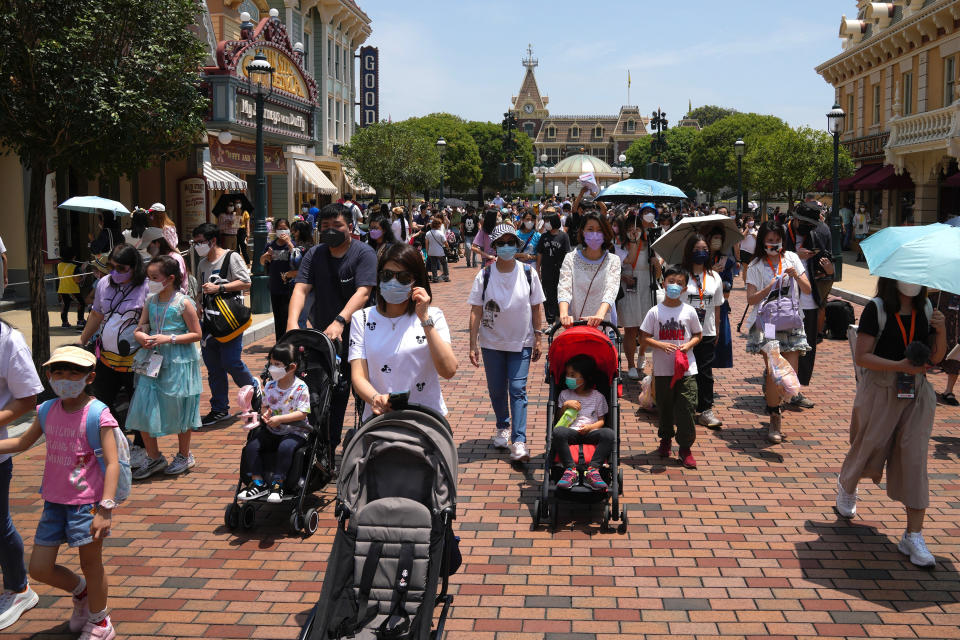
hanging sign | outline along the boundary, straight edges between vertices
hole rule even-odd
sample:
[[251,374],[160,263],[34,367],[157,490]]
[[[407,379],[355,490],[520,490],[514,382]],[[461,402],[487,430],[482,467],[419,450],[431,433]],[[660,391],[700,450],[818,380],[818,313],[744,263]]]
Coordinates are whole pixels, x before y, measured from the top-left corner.
[[378,71],[379,61],[378,48],[368,46],[360,48],[360,127],[369,126],[379,121],[379,75]]

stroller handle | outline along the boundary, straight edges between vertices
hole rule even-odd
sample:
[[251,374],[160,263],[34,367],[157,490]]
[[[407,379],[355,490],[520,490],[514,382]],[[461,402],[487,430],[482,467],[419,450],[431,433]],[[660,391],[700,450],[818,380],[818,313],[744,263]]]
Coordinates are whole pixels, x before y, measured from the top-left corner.
[[[552,338],[557,331],[562,328],[562,324],[558,321],[556,321],[544,332],[548,337]],[[618,338],[621,336],[617,326],[603,319],[599,325],[601,327],[611,330],[616,334]],[[588,326],[588,322],[584,320],[572,322],[571,327]]]

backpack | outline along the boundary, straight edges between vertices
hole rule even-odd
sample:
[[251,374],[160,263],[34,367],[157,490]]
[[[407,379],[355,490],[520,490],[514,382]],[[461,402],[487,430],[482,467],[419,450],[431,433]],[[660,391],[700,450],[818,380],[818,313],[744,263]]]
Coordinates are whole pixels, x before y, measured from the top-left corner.
[[[124,501],[129,497],[132,481],[132,473],[130,463],[129,443],[118,426],[114,426],[111,430],[115,438],[120,469],[114,500],[117,504]],[[85,426],[87,441],[94,454],[105,477],[106,467],[101,439],[100,420],[102,413],[109,408],[102,401],[95,399],[88,406]],[[56,399],[52,399],[41,404],[38,410],[38,421],[43,431],[46,418]]]
[[847,327],[856,322],[853,306],[845,300],[832,300],[825,305],[825,312],[826,330],[829,338],[833,340],[845,340]]
[[792,278],[788,282],[789,296],[784,298],[783,288],[779,287],[775,293],[771,293],[759,306],[756,321],[757,326],[764,332],[766,325],[771,324],[775,326],[776,331],[787,331],[803,328],[803,319],[797,293]]
[[[244,305],[242,295],[235,292],[228,292],[223,294],[207,294],[203,296],[203,330],[222,343],[229,342],[242,334],[252,324],[252,316],[250,308]],[[234,252],[229,250],[221,263],[230,269],[230,261]]]
[[[482,293],[481,300],[485,302],[485,297],[491,274],[491,265],[486,265],[483,270]],[[528,285],[532,288],[532,281],[531,266],[527,264],[522,264]]]
[[[847,329],[847,338],[850,346],[851,354],[854,366],[855,378],[858,382],[863,376],[865,369],[857,365],[855,359],[856,347],[858,335],[858,325],[850,324]],[[878,297],[874,297],[871,301],[876,305],[878,318],[878,337],[883,333],[888,315],[885,313],[882,299]],[[929,298],[925,302],[924,312],[929,326],[933,311],[932,303]]]

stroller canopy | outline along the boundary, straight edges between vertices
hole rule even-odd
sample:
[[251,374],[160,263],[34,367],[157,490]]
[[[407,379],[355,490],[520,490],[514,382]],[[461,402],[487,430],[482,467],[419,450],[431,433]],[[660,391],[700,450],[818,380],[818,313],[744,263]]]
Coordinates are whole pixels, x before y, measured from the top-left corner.
[[605,376],[607,381],[612,381],[619,368],[619,359],[616,347],[605,333],[598,328],[586,326],[574,326],[563,331],[553,340],[548,353],[548,358],[550,366],[550,374],[555,384],[559,384],[564,380],[567,361],[575,355],[585,354],[591,356],[595,361],[599,369]]

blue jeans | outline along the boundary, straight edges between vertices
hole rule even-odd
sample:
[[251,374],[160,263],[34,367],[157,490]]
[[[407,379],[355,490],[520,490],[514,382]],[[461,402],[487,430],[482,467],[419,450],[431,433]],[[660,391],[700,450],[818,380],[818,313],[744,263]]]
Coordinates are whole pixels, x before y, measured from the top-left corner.
[[9,511],[9,489],[12,476],[12,458],[0,463],[0,570],[2,570],[4,589],[19,592],[27,587],[27,572],[24,560],[24,549],[22,539],[14,525]]
[[[528,347],[519,352],[511,352],[482,348],[482,355],[489,393],[497,422],[496,430],[510,429],[512,417],[511,442],[525,442],[527,403],[526,386],[532,349]],[[509,414],[508,411],[508,393],[509,395]]]
[[203,359],[208,371],[208,380],[211,392],[211,407],[212,411],[228,412],[229,404],[227,373],[231,375],[235,383],[240,387],[256,384],[253,377],[241,358],[242,346],[242,335],[226,343],[222,343],[211,336],[206,335],[203,342],[202,353]]

